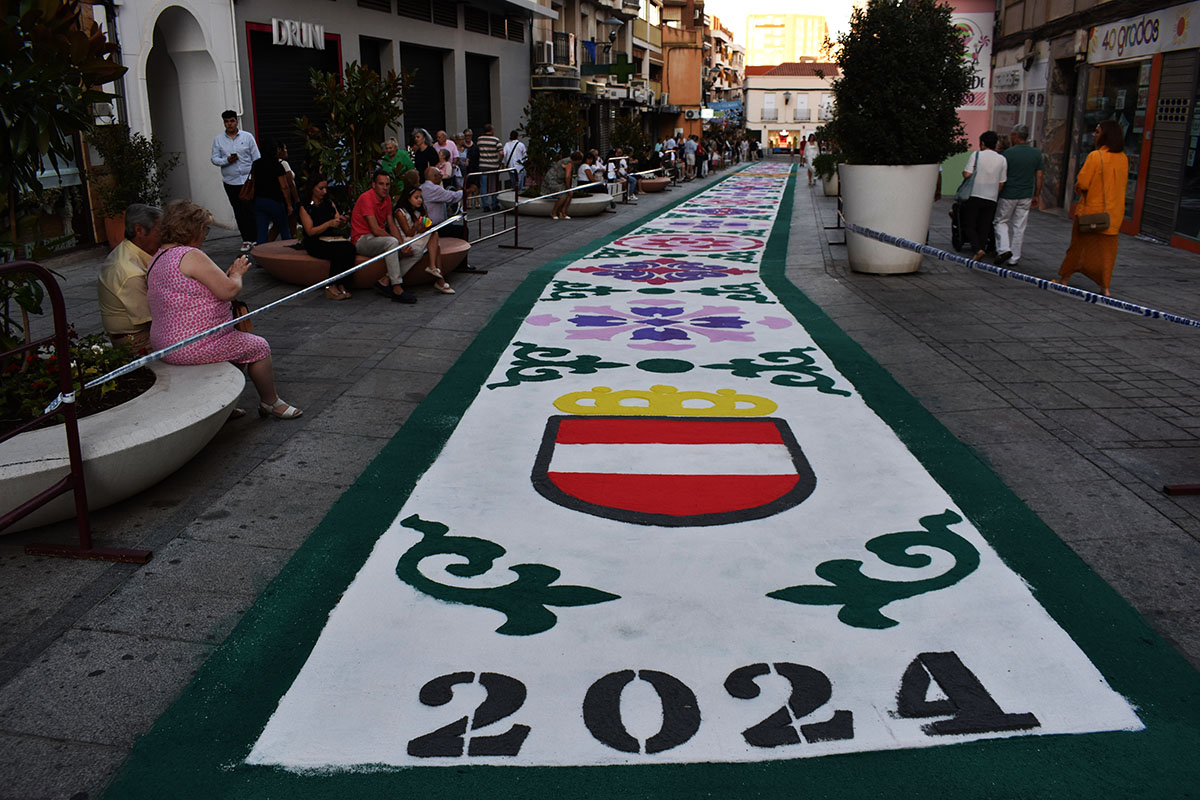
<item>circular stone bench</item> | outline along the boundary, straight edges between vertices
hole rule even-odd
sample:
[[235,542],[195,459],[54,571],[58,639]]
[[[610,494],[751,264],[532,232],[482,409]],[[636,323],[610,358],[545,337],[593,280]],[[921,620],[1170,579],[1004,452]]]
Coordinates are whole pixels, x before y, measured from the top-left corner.
[[[254,259],[271,275],[277,279],[295,285],[310,286],[329,278],[329,262],[309,255],[302,249],[292,247],[293,241],[287,240],[256,245],[250,252]],[[449,237],[439,237],[443,273],[452,272],[465,262],[471,245],[465,240]],[[349,282],[352,288],[366,289],[386,275],[385,261],[381,259],[354,274]],[[411,286],[432,283],[435,279],[423,269],[428,263],[428,252],[419,262],[410,269],[403,279],[404,285]],[[356,259],[357,265],[365,262],[369,257],[360,255]]]
[[638,186],[638,192],[652,193],[664,191],[670,181],[668,177],[655,177],[651,178],[645,178],[639,181]]
[[[151,487],[181,467],[203,449],[226,422],[246,382],[241,370],[227,362],[183,367],[157,362],[147,367],[155,373],[155,385],[136,398],[110,409],[82,418],[78,423],[88,505],[91,510],[101,509]],[[43,491],[68,473],[70,464],[63,424],[22,433],[0,446],[0,511],[5,512]],[[15,532],[75,517],[74,493],[67,492],[3,531]]]
[[[591,194],[581,197],[573,197],[567,212],[568,216],[575,217],[587,217],[602,214],[610,205],[613,199],[606,193],[601,194]],[[519,212],[520,216],[533,217],[551,217],[556,198],[545,199],[541,198],[522,198]],[[514,204],[511,198],[500,198],[500,202],[503,208],[508,209],[512,208]]]

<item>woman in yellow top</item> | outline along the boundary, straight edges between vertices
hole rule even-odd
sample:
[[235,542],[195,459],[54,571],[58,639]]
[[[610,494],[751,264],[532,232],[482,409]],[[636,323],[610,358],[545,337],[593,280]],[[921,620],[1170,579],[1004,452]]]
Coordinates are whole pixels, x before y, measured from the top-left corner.
[[[1109,296],[1109,286],[1117,253],[1119,228],[1124,218],[1126,189],[1128,178],[1128,158],[1123,152],[1123,133],[1118,123],[1112,120],[1105,120],[1097,125],[1094,142],[1096,149],[1089,153],[1075,183],[1075,191],[1083,196],[1078,205],[1069,248],[1060,267],[1057,283],[1066,284],[1074,272],[1081,272],[1100,286],[1103,295]],[[1108,229],[1092,232],[1082,232],[1079,227],[1079,215],[1108,212],[1110,223]]]

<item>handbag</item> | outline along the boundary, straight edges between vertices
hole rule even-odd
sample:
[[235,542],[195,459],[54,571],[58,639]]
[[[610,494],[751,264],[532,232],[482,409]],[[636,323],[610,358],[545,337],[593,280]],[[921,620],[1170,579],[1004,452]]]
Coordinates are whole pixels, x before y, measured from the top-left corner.
[[242,186],[238,195],[240,201],[249,202],[254,199],[254,179],[252,174]]
[[[231,300],[231,311],[234,319],[241,318],[250,312],[248,306],[245,302],[238,299]],[[242,332],[249,333],[253,331],[253,323],[251,319],[246,320],[236,323],[233,327],[237,330]]]
[[[1107,230],[1111,224],[1110,215],[1106,212],[1086,214],[1079,215],[1077,219],[1079,230],[1086,233],[1092,233]],[[1103,161],[1101,157],[1100,173],[1101,181],[1101,192],[1102,200],[1107,206],[1104,190],[1104,177],[1103,179],[1104,168]]]
[[955,196],[956,200],[964,202],[970,198],[972,193],[978,164],[978,152],[976,150],[974,162],[975,166],[971,171],[971,175],[964,179],[956,191]]

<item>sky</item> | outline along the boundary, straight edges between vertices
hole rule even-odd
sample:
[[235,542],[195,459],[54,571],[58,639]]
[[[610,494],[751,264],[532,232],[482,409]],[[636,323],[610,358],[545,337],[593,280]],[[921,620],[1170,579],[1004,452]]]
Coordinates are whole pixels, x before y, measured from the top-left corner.
[[743,45],[747,44],[746,27],[746,16],[750,14],[812,14],[825,16],[830,30],[830,37],[836,40],[838,33],[848,27],[852,4],[851,0],[705,0],[705,13],[720,18],[723,25],[733,33],[736,41]]

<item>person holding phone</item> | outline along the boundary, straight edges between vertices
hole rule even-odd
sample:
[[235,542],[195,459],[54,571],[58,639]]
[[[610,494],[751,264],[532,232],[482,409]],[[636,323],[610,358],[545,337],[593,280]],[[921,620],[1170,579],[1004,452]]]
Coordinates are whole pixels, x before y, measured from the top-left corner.
[[[313,257],[328,260],[330,264],[330,278],[354,266],[358,250],[341,231],[349,220],[348,215],[339,213],[332,200],[328,198],[328,179],[317,175],[312,185],[309,202],[300,205],[299,218],[303,232],[302,244],[306,252]],[[336,301],[349,299],[351,295],[341,283],[325,286],[325,297]]]

